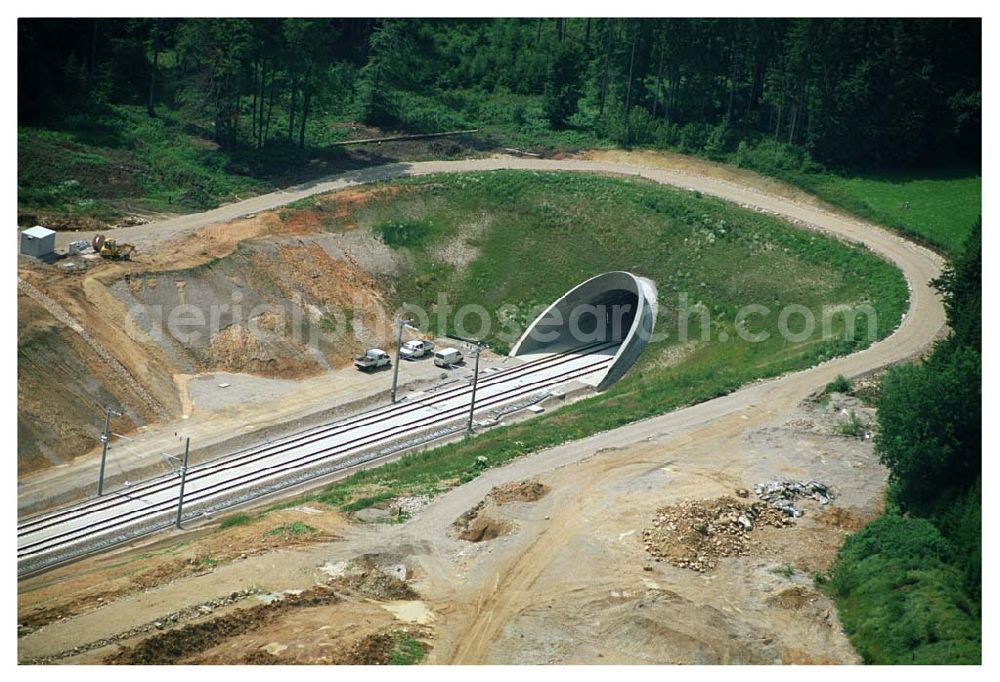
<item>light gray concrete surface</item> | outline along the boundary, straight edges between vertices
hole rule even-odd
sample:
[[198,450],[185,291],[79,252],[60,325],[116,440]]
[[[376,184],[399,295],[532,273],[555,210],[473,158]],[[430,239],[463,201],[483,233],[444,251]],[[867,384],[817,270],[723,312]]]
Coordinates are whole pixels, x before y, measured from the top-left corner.
[[597,390],[605,390],[623,376],[636,360],[650,339],[653,332],[657,309],[657,292],[655,282],[627,272],[613,271],[593,277],[577,285],[554,302],[535,319],[510,351],[510,357],[533,358],[570,348],[612,340],[618,342],[607,370],[588,379]]

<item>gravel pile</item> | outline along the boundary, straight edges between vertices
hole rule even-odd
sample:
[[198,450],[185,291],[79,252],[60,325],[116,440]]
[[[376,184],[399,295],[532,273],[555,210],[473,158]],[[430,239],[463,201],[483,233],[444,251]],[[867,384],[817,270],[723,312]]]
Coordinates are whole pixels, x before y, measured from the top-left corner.
[[425,495],[419,495],[417,496],[409,496],[396,498],[388,505],[388,510],[391,515],[410,517],[429,504],[431,500],[429,496]]
[[658,561],[665,561],[675,566],[702,572],[715,568],[720,558],[750,555],[752,547],[751,534],[754,529],[762,526],[785,527],[794,523],[784,513],[761,502],[747,503],[731,497],[722,497],[714,500],[688,501],[658,509],[651,528],[642,531],[645,550]]

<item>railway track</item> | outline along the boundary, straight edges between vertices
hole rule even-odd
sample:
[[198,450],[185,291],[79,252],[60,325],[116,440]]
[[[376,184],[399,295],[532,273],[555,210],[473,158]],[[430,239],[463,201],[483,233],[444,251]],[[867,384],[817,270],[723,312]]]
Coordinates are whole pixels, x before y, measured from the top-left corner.
[[[370,459],[383,457],[411,446],[416,439],[426,442],[457,431],[468,412],[471,383],[452,381],[415,399],[384,406],[187,468],[184,508],[189,516],[220,509],[356,465],[363,454],[381,447]],[[103,497],[25,519],[18,525],[18,551],[19,573],[32,572],[170,526],[177,508],[179,475],[169,474]],[[603,369],[610,361],[617,342],[597,343],[541,358],[504,370],[480,375],[476,410],[499,409]]]
[[[233,452],[203,463],[189,466],[188,481],[196,480],[197,476],[235,462],[246,461],[258,454],[271,455],[276,447],[307,444],[318,438],[330,436],[356,427],[359,419],[382,418],[412,412],[422,407],[434,405],[471,390],[467,381],[453,380],[447,384],[462,384],[439,392],[430,393],[425,397],[370,409],[330,423],[312,427],[288,436]],[[168,475],[155,478],[136,486],[58,510],[34,515],[21,520],[18,526],[18,537],[29,531],[38,529],[40,525],[70,515],[78,515],[81,511],[113,505],[120,502],[120,495],[126,493],[130,498],[156,491],[157,487],[166,483],[172,487],[175,476]],[[481,376],[479,386],[483,387],[546,367],[552,367],[563,363],[582,352],[594,353],[614,347],[615,343],[595,343]]]

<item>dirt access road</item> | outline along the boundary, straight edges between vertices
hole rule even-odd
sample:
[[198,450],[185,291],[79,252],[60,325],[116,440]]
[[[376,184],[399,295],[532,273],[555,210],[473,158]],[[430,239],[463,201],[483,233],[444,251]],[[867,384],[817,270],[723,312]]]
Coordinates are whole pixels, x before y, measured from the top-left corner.
[[[178,581],[51,626],[20,639],[21,656],[41,655],[86,643],[99,623],[153,617],[158,611],[266,578],[270,589],[304,588],[321,578],[320,566],[364,553],[401,553],[413,569],[416,589],[435,612],[432,663],[520,662],[608,663],[641,662],[852,662],[857,660],[839,627],[831,602],[811,588],[811,571],[825,568],[843,534],[876,510],[885,476],[867,442],[812,432],[801,401],[838,375],[855,376],[921,354],[943,330],[946,318],[940,300],[928,282],[941,272],[942,258],[885,230],[799,201],[719,178],[654,167],[657,160],[644,157],[645,166],[581,159],[533,161],[506,158],[396,165],[347,175],[294,192],[271,195],[168,225],[124,229],[131,241],[172,238],[206,224],[340,187],[397,175],[511,168],[628,174],[694,190],[782,216],[802,226],[864,244],[902,269],[911,291],[910,310],[894,334],[860,353],[739,390],[734,394],[524,457],[438,497],[404,525],[351,525],[339,542],[218,566],[210,575]],[[776,476],[827,481],[841,490],[836,505],[848,522],[840,523],[836,514],[809,513],[792,529],[776,530],[767,549],[755,556],[727,559],[708,575],[649,561],[640,536],[658,507],[687,498],[713,498]],[[470,543],[455,538],[454,520],[484,499],[494,485],[535,478],[552,491],[538,502],[505,506],[508,534],[488,542]]]
[[[698,168],[679,170],[668,160],[659,168],[657,155],[637,154],[644,165],[621,163],[622,153],[597,153],[590,155],[596,158],[530,159],[501,156],[482,159],[396,163],[348,172],[317,181],[235,203],[202,213],[183,216],[160,222],[109,231],[106,235],[149,247],[183,237],[200,228],[282,206],[313,195],[400,177],[507,169],[603,173],[641,177],[660,183],[717,197],[744,207],[780,216],[801,227],[818,230],[847,241],[861,243],[899,267],[907,281],[911,296],[910,309],[900,327],[894,334],[860,353],[833,362],[845,375],[855,375],[911,357],[939,334],[945,323],[944,310],[938,295],[928,282],[940,274],[944,261],[939,255],[883,228],[831,211],[795,192],[771,193],[765,180],[752,186],[721,177],[698,174]],[[59,233],[56,238],[66,242],[79,237],[79,233]],[[829,373],[809,370],[809,376]]]
[[[148,248],[183,237],[203,227],[272,209],[318,194],[400,177],[509,169],[522,170],[588,172],[642,177],[660,183],[717,197],[744,207],[781,216],[800,226],[825,232],[844,240],[862,243],[899,267],[906,278],[911,292],[911,305],[906,322],[896,334],[855,357],[888,357],[888,363],[913,355],[912,347],[903,348],[913,336],[924,341],[934,337],[944,325],[944,311],[937,294],[927,283],[940,273],[943,261],[938,255],[880,227],[826,209],[805,195],[760,178],[752,185],[725,178],[725,174],[702,175],[697,165],[681,170],[666,156],[636,154],[645,164],[622,163],[623,153],[595,153],[590,155],[594,158],[530,159],[501,156],[482,159],[396,163],[348,172],[288,189],[259,196],[202,213],[182,216],[159,222],[108,231],[107,237],[122,239]],[[79,239],[79,233],[58,233],[57,245],[64,248],[71,239]],[[902,355],[888,351],[877,351],[883,344],[904,350]],[[860,372],[879,365],[862,361]],[[784,188],[778,194],[771,187]]]

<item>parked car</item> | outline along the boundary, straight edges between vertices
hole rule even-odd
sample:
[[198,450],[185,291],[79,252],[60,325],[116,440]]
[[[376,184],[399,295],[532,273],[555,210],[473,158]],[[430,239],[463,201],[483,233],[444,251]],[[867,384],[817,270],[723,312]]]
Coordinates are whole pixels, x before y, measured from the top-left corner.
[[405,359],[411,360],[422,357],[434,349],[434,343],[424,340],[414,340],[404,343],[400,349],[400,356]]
[[365,371],[376,369],[390,364],[390,358],[382,349],[369,349],[362,355],[355,357],[354,362],[355,366],[360,370]]
[[463,361],[463,355],[459,350],[452,348],[445,348],[436,352],[434,356],[434,362],[437,367],[449,367]]

